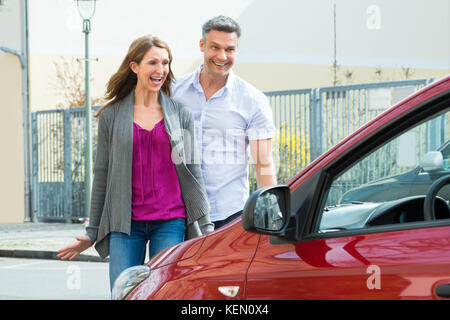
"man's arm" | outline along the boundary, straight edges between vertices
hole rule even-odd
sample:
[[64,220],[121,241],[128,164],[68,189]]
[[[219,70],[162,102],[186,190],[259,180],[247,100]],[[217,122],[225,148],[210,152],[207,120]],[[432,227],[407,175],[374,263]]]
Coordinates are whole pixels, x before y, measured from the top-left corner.
[[251,154],[254,165],[255,164],[257,183],[259,188],[267,186],[276,185],[277,183],[275,168],[273,159],[272,154],[272,139],[252,140],[249,141]]

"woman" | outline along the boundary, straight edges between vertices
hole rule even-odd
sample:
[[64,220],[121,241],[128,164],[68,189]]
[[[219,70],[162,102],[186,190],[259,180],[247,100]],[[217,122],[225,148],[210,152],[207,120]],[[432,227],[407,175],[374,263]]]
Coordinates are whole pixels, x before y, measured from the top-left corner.
[[99,110],[97,155],[94,170],[94,178],[92,190],[90,223],[86,230],[87,236],[77,237],[77,242],[60,250],[59,258],[71,260],[95,243],[95,248],[103,259],[109,255],[111,291],[115,280],[123,269],[144,263],[147,240],[149,241],[149,254],[150,258],[163,249],[184,241],[185,235],[190,238],[206,233],[214,229],[209,217],[209,206],[201,174],[201,168],[196,159],[193,118],[189,110],[171,99],[171,83],[174,77],[171,68],[172,56],[167,44],[153,36],[145,36],[134,40],[118,71],[109,80],[106,96],[109,102]]

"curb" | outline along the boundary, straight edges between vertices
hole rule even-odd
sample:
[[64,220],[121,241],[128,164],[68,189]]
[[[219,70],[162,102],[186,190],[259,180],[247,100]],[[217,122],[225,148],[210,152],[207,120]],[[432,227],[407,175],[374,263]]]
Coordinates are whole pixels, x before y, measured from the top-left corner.
[[[57,257],[58,252],[52,251],[47,251],[25,250],[8,250],[0,249],[0,257],[19,258],[45,259],[57,260],[64,261]],[[83,254],[79,254],[75,259],[71,260],[65,260],[68,261],[74,261],[95,262],[109,262],[109,258],[102,259],[98,256],[89,255]]]

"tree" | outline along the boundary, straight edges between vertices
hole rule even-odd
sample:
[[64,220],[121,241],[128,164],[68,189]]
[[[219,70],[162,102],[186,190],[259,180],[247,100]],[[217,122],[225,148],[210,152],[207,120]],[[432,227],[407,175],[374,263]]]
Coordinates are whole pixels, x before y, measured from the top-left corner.
[[[58,95],[62,95],[63,99],[63,102],[58,104],[55,108],[62,109],[85,106],[85,75],[81,61],[60,56],[57,60],[53,62],[56,72],[56,77],[52,84]],[[91,98],[91,105],[99,105],[105,102],[103,98]],[[89,80],[92,81],[93,77]]]

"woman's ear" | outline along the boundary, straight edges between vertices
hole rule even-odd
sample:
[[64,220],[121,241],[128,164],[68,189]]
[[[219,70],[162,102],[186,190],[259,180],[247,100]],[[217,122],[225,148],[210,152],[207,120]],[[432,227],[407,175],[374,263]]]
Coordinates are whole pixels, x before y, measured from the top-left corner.
[[131,61],[129,65],[130,69],[136,74],[138,73],[138,65],[135,61]]

